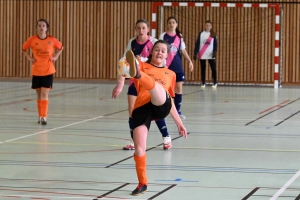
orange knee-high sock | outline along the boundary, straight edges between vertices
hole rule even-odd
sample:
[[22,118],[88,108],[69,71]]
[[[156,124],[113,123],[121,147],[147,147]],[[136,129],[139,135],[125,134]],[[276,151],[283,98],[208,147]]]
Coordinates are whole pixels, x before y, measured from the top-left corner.
[[37,106],[38,112],[38,116],[41,116],[41,100],[37,100]]
[[147,186],[148,182],[146,172],[146,154],[145,154],[142,156],[136,156],[134,153],[134,158],[136,165],[136,171],[138,178],[140,184],[146,184]]
[[40,116],[43,118],[47,117],[48,109],[48,100],[40,100],[41,107],[41,111],[39,112],[41,112]]
[[155,87],[155,83],[154,79],[147,74],[141,71],[140,70],[141,76],[141,77],[137,79],[136,79],[139,83],[141,85],[147,90],[151,90]]

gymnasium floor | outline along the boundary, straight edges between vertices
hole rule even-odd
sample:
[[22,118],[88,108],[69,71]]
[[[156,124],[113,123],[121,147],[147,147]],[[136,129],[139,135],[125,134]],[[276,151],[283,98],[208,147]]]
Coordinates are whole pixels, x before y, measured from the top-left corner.
[[72,199],[144,199],[167,200],[276,200],[300,200],[300,87],[284,87],[277,90],[271,87],[254,87],[220,86],[214,91],[209,85],[202,91],[199,86],[184,85],[182,112],[187,118],[184,123],[189,133],[187,140],[178,136],[177,129],[171,118],[167,118],[168,129],[172,137],[173,148],[165,152],[162,148],[162,139],[154,122],[148,135],[147,170],[149,182],[148,191],[140,197],[130,196],[131,191],[138,185],[134,167],[133,152],[120,150],[129,139],[127,105],[127,84],[117,100],[110,99],[115,82],[70,82],[54,81],[54,87],[50,94],[48,125],[42,126],[37,123],[35,93],[30,88],[30,81],[0,80],[0,199],[41,199],[45,200]]

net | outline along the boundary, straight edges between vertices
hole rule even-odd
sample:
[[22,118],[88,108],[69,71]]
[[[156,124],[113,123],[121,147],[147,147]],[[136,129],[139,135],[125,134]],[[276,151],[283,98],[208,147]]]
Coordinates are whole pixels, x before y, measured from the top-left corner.
[[[274,84],[275,59],[276,55],[275,32],[276,10],[269,7],[233,7],[179,6],[158,6],[156,12],[157,16],[156,25],[157,29],[156,33],[156,37],[167,29],[167,18],[173,16],[177,18],[178,22],[178,29],[182,32],[189,56],[192,58],[194,53],[194,48],[199,32],[203,30],[205,25],[205,21],[209,20],[213,22],[213,30],[217,33],[218,45],[218,50],[216,62],[217,64],[217,74],[218,84],[222,83],[227,84]],[[184,68],[187,82],[192,83],[200,83],[200,72],[199,61],[193,63],[195,68],[193,73],[189,72],[187,60],[183,58]],[[206,78],[207,82],[212,82],[211,71],[207,62]]]

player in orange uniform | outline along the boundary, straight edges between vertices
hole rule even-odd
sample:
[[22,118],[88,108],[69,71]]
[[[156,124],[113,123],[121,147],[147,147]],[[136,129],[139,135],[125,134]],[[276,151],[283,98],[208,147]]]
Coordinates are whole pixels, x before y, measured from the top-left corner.
[[[124,58],[127,51],[132,50],[136,57],[138,59],[144,62],[146,61],[151,52],[152,47],[157,40],[156,38],[149,36],[149,31],[150,29],[148,21],[144,19],[139,19],[135,25],[136,34],[137,36],[130,39],[126,48],[125,52],[123,56]],[[127,95],[128,95],[128,102],[129,120],[128,120],[130,131],[130,135],[132,140],[125,145],[122,150],[134,150],[133,133],[132,124],[132,120],[131,116],[136,98],[137,96],[137,92],[134,84],[132,79],[130,79],[129,84]],[[163,141],[163,149],[166,150],[172,148],[171,136],[169,135],[165,119],[161,119],[155,121],[160,132],[161,132]],[[124,84],[125,78],[119,74],[118,78],[118,82],[112,93],[112,98],[116,98],[122,92]]]
[[[48,111],[48,97],[49,91],[52,87],[53,81],[53,75],[56,71],[54,65],[54,61],[56,61],[61,53],[63,49],[62,44],[57,39],[53,37],[48,35],[47,32],[49,27],[49,23],[44,19],[39,19],[37,22],[37,34],[32,36],[23,44],[22,49],[24,53],[27,58],[32,64],[31,75],[32,73],[32,89],[36,89],[37,99],[37,104],[39,119],[38,117],[38,122],[45,126],[47,123],[46,119]],[[27,51],[30,47],[32,52],[33,56],[32,58]],[[59,50],[55,53],[55,49]]]
[[154,45],[150,55],[146,64],[136,59],[132,51],[128,51],[126,54],[126,59],[130,66],[129,73],[132,78],[134,78],[134,83],[137,90],[137,97],[132,114],[133,122],[133,133],[135,149],[134,158],[136,165],[136,171],[139,182],[139,184],[136,189],[132,191],[132,195],[139,195],[143,193],[147,190],[147,185],[148,183],[146,173],[146,142],[147,136],[150,126],[152,120],[165,118],[170,113],[178,128],[179,134],[182,136],[187,137],[187,132],[180,118],[172,99],[175,96],[174,91],[176,83],[176,74],[172,71],[165,67],[164,63],[168,55],[169,46],[164,40],[158,40]]

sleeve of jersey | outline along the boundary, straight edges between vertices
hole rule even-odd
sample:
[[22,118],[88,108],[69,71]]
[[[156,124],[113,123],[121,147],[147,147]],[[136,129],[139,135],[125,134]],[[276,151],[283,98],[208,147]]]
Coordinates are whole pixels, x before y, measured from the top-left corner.
[[150,39],[151,42],[154,46],[155,42],[159,41],[157,39],[151,36]]
[[131,38],[128,43],[127,45],[124,53],[123,56],[124,58],[126,56],[126,52],[132,49],[131,46],[132,41],[136,38]]
[[198,35],[196,42],[195,41],[194,55],[197,55],[199,51],[200,47],[200,41],[201,31]]
[[186,49],[186,45],[182,37],[181,40],[180,50],[185,50]]
[[175,93],[174,90],[175,92],[176,80],[176,76],[174,72],[172,71],[171,83],[170,84],[169,90],[168,90],[171,97],[174,98],[175,97]]
[[54,39],[54,47],[59,50],[61,50],[63,46],[62,43],[55,38]]
[[217,37],[214,37],[213,44],[213,51],[217,51],[218,48]]
[[33,41],[34,37],[29,37],[31,38],[28,38],[26,42],[22,45],[22,50],[25,51],[29,48],[31,47],[32,39]]
[[160,33],[159,40],[164,40],[164,38],[165,32],[161,34]]

